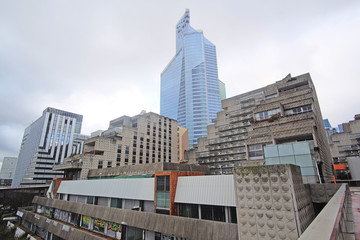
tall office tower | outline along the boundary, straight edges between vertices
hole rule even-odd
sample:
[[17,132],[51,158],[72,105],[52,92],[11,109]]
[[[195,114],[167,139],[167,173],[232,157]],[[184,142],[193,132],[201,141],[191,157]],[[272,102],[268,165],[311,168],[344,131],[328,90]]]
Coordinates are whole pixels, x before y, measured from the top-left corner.
[[234,167],[241,166],[281,164],[290,163],[300,165],[304,183],[310,183],[319,182],[321,178],[327,181],[332,181],[331,156],[320,108],[313,83],[309,73],[294,77],[290,75],[271,85],[229,98],[222,101],[222,111],[218,113],[217,118],[213,120],[214,124],[208,127],[208,136],[198,140],[198,149],[196,155],[198,163],[210,166],[213,173],[220,174],[231,174]]
[[225,93],[223,83],[220,82],[218,78],[216,49],[215,45],[205,38],[202,32],[194,30],[189,23],[190,17],[189,10],[187,10],[176,26],[176,52],[175,56],[167,66],[161,75],[161,89],[160,114],[178,121],[179,126],[188,128],[189,134],[189,144],[191,149],[198,139],[207,135],[207,127],[216,116],[217,112],[221,110],[220,92],[219,87],[222,86],[222,93]]
[[16,169],[12,186],[15,187],[19,185],[36,184],[43,184],[55,177],[60,177],[63,175],[57,171],[52,170],[53,165],[56,164],[62,163],[64,159],[74,153],[81,153],[83,145],[79,143],[86,137],[80,135],[82,120],[82,115],[72,113],[52,108],[46,108],[43,112],[42,116],[35,121],[28,127],[25,130],[21,145]]

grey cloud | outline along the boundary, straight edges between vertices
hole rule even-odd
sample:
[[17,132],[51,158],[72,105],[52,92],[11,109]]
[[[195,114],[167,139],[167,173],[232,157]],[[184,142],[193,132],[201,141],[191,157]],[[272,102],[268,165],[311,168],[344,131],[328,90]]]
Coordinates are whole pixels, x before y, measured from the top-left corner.
[[325,0],[315,1],[290,1],[286,0],[268,1],[170,1],[166,0],[152,1],[1,1],[0,6],[0,100],[0,107],[5,110],[0,112],[0,140],[5,142],[0,147],[0,154],[13,153],[18,149],[24,129],[39,116],[48,105],[84,115],[83,132],[87,133],[106,127],[110,118],[146,109],[159,112],[160,74],[175,53],[175,25],[186,7],[190,9],[192,26],[204,31],[205,36],[217,46],[219,78],[226,83],[229,97],[272,83],[290,73],[294,75],[310,72],[316,85],[324,117],[329,118],[332,124],[349,121],[358,110],[356,105],[360,100],[358,94],[353,94],[360,71],[355,63],[359,54],[358,42],[360,21],[358,15],[360,3],[354,0],[346,1]]

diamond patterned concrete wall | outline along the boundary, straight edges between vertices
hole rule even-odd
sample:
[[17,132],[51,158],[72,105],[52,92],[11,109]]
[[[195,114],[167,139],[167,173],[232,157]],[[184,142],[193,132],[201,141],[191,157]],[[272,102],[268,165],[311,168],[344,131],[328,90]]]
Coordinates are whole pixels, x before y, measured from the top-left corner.
[[298,166],[286,164],[287,165],[273,165],[265,166],[243,167],[236,168],[234,173],[236,199],[237,203],[238,233],[239,239],[244,240],[251,239],[297,239],[310,223],[314,217],[314,212],[312,207],[310,195],[306,189],[302,182],[301,172]]

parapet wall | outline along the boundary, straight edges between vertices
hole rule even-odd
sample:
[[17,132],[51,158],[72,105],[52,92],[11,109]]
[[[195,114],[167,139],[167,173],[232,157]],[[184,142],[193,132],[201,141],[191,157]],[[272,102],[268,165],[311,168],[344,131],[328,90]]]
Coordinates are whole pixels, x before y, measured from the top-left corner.
[[237,205],[238,233],[239,239],[289,239],[294,240],[298,238],[311,222],[314,218],[314,212],[309,191],[303,185],[300,167],[288,164],[274,165],[247,167],[239,167],[234,169],[234,182]]

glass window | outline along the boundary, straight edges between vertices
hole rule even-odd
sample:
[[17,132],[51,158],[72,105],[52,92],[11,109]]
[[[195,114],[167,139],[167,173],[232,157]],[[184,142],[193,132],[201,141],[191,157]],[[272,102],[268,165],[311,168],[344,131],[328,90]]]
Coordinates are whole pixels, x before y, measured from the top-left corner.
[[225,207],[221,206],[213,206],[213,212],[214,220],[217,221],[225,222]]
[[111,207],[118,208],[122,208],[122,199],[115,198],[111,198]]
[[165,208],[169,208],[170,206],[170,176],[157,176],[156,179],[156,207]]
[[263,146],[261,144],[258,144],[254,145],[249,145],[248,147],[249,155],[249,159],[252,160],[263,159],[264,157]]
[[268,119],[277,114],[280,113],[280,108],[276,108],[278,109],[274,109],[258,113],[255,114],[255,119],[258,120],[263,120]]
[[236,207],[230,207],[230,222],[233,223],[237,223],[237,222]]
[[199,218],[198,209],[198,205],[194,204],[179,204],[179,216],[193,218]]
[[201,217],[202,219],[218,221],[225,222],[225,207],[221,206],[215,206],[205,205],[201,205]]
[[87,199],[86,203],[89,204],[94,204],[94,197],[92,196],[88,196]]
[[201,218],[204,219],[209,220],[213,220],[213,217],[212,206],[208,205],[201,205]]
[[167,176],[158,176],[156,177],[157,185],[157,191],[170,191],[170,176],[166,175]]
[[311,112],[312,110],[312,106],[310,105],[312,104],[303,106],[290,109],[285,111],[285,115],[288,116],[300,114],[308,112]]

